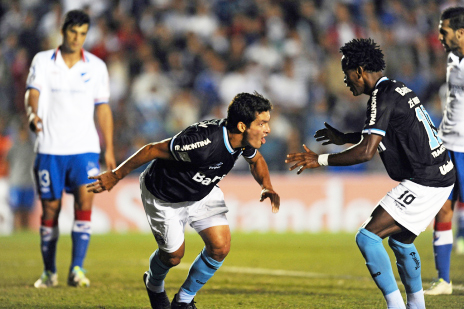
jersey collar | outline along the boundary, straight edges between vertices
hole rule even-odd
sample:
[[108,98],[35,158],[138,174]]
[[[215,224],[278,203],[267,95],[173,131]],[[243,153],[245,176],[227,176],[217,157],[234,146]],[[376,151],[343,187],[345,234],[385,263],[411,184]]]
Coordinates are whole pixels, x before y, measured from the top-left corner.
[[225,126],[223,126],[223,137],[225,146],[230,153],[233,154],[235,152],[230,143],[227,130]]
[[381,82],[388,80],[388,78],[384,76],[380,78],[375,85],[375,89]]
[[[51,59],[54,60],[55,63],[58,55],[58,53],[59,51],[61,55],[61,53],[60,49],[61,45],[56,48],[54,53],[53,54]],[[84,49],[82,47],[81,50],[81,59],[84,63],[88,62],[88,60],[85,55],[84,53]]]

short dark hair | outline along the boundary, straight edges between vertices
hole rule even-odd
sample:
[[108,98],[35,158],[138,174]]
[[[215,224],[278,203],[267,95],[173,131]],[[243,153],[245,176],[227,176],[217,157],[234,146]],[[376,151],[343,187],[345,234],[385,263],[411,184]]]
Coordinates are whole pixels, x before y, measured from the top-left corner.
[[76,25],[81,26],[84,24],[88,24],[90,27],[90,18],[88,14],[81,10],[72,10],[68,12],[67,12],[62,28],[62,32],[64,33],[67,29],[68,27],[72,27]]
[[464,28],[464,7],[450,7],[442,12],[441,16],[441,20],[449,19],[450,23],[449,25],[454,31],[461,28]]
[[342,69],[345,70],[351,69],[355,69],[359,67],[363,67],[367,71],[375,72],[379,72],[385,69],[386,65],[384,60],[384,56],[378,45],[370,38],[367,39],[362,38],[358,39],[354,39],[347,43],[342,47],[341,46],[340,51],[343,55],[342,62]]
[[262,95],[255,91],[253,94],[247,93],[240,93],[236,95],[229,105],[227,115],[227,122],[226,126],[229,131],[233,131],[237,129],[237,124],[242,121],[248,128],[255,119],[257,115],[263,112],[272,110],[272,105],[270,101],[262,96]]

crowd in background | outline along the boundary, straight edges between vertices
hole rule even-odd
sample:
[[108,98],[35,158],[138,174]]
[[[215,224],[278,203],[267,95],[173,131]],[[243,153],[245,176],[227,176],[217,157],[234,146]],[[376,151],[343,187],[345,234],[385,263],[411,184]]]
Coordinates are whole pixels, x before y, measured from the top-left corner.
[[[386,76],[402,81],[418,95],[438,127],[442,115],[440,95],[446,74],[446,55],[438,39],[438,24],[441,11],[449,6],[464,5],[463,1],[413,0],[188,0],[0,0],[0,177],[7,172],[2,163],[8,149],[15,140],[20,127],[25,125],[24,99],[26,78],[32,58],[37,52],[58,47],[61,42],[61,29],[64,13],[72,9],[85,9],[91,17],[91,24],[84,48],[104,60],[109,70],[111,95],[110,104],[114,115],[115,153],[119,163],[145,144],[172,136],[190,124],[205,119],[225,117],[228,103],[239,92],[259,92],[275,104],[271,117],[271,133],[261,150],[272,172],[287,170],[284,160],[287,153],[301,151],[303,143],[316,152],[330,152],[338,149],[320,145],[312,136],[327,122],[342,131],[360,131],[364,124],[367,96],[354,97],[343,82],[339,49],[343,44],[356,37],[371,37],[381,46],[387,61]],[[347,168],[328,167],[333,171],[372,171],[383,168],[377,156],[377,160]]]

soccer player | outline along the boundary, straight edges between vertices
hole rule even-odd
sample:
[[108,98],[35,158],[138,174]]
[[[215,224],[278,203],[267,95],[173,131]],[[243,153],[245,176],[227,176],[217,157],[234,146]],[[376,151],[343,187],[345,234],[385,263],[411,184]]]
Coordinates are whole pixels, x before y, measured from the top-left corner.
[[[148,220],[159,248],[150,257],[149,269],[143,277],[152,308],[196,308],[193,299],[196,294],[221,266],[230,249],[230,230],[225,214],[228,210],[225,204],[223,193],[217,185],[230,171],[239,157],[243,156],[250,166],[251,173],[262,189],[260,201],[270,197],[273,213],[279,212],[280,196],[273,190],[267,165],[263,157],[258,150],[265,142],[265,137],[270,133],[269,120],[272,107],[271,102],[258,94],[241,93],[236,95],[229,105],[226,119],[213,119],[193,124],[173,137],[159,142],[147,144],[115,169],[90,178],[98,180],[87,186],[90,191],[97,193],[112,189],[119,181],[132,171],[147,162],[151,162],[140,177],[141,197]],[[187,278],[174,297],[171,306],[164,288],[164,280],[169,270],[180,263],[185,251],[184,228],[187,222],[199,233],[206,245],[193,263],[189,271]]]
[[54,50],[39,52],[33,59],[27,80],[27,89],[25,97],[25,104],[31,130],[36,133],[36,159],[34,165],[34,172],[43,210],[40,230],[41,246],[44,268],[42,275],[33,285],[37,288],[46,288],[58,285],[55,256],[59,233],[58,224],[63,189],[74,195],[74,223],[72,229],[72,259],[68,279],[68,286],[89,286],[90,282],[82,269],[91,234],[91,216],[93,193],[87,192],[85,185],[91,182],[87,177],[99,174],[99,164],[100,144],[94,120],[95,113],[103,136],[106,149],[104,158],[106,165],[109,169],[116,167],[113,149],[113,120],[109,104],[109,85],[107,68],[102,60],[82,49],[89,27],[89,16],[82,11],[74,10],[67,13],[61,29],[63,37],[62,44]]
[[385,67],[384,56],[378,45],[372,39],[354,39],[339,49],[343,55],[341,63],[346,85],[355,96],[365,94],[370,96],[367,106],[366,120],[362,132],[344,134],[327,124],[324,129],[318,130],[315,135],[317,141],[323,141],[323,145],[351,143],[355,145],[339,153],[318,155],[305,146],[305,152],[288,154],[286,163],[294,162],[290,170],[298,169],[298,175],[306,169],[329,165],[336,166],[354,165],[371,160],[377,149],[391,179],[401,182],[385,196],[356,234],[356,242],[365,260],[369,271],[385,298],[388,308],[406,308],[395,279],[387,252],[382,244],[384,238],[389,237],[388,243],[396,256],[398,272],[406,290],[408,308],[425,308],[424,293],[422,287],[420,257],[413,243],[415,239],[430,223],[450,194],[455,181],[455,169],[431,120],[416,94],[399,81],[391,80],[381,73]]
[[[464,7],[452,7],[443,11],[440,20],[438,37],[445,49],[449,53],[447,61],[447,86],[446,103],[442,121],[439,127],[439,135],[455,166],[457,176],[455,187],[440,211],[435,218],[433,247],[435,256],[435,265],[439,276],[425,292],[426,295],[452,294],[452,283],[450,279],[450,262],[453,243],[452,222],[454,206],[457,201],[463,203],[464,185],[464,93],[464,84],[461,77],[464,72],[464,65],[461,60],[464,56]],[[464,215],[458,219],[459,226],[457,232],[457,249],[464,250]]]

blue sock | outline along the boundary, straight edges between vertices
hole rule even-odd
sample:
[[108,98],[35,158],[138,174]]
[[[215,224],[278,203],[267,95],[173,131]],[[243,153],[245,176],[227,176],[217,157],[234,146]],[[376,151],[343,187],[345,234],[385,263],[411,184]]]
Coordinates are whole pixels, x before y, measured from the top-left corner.
[[76,266],[83,267],[84,260],[86,255],[90,239],[91,233],[91,221],[85,221],[75,220],[74,223],[71,235],[72,239],[72,255],[71,270]]
[[438,272],[438,277],[443,279],[449,283],[450,281],[450,265],[452,248],[453,240],[453,235],[450,224],[450,228],[447,230],[439,230],[435,229],[434,234],[433,242],[433,246],[435,261],[435,265]]
[[204,285],[214,274],[219,267],[223,264],[223,261],[219,262],[210,257],[207,252],[205,247],[194,261],[189,271],[188,277],[181,287],[180,292],[177,299],[181,302],[185,302],[190,303],[191,300],[196,294]]
[[58,226],[51,227],[45,226],[40,226],[41,247],[41,251],[44,264],[44,269],[53,272],[51,273],[56,273],[56,247],[58,239],[59,233]]
[[387,295],[399,289],[398,288],[392,269],[389,257],[382,243],[382,239],[376,235],[363,228],[360,228],[356,236],[356,241],[358,246],[366,261],[366,264],[375,282],[384,295]]
[[[163,286],[164,280],[166,276],[169,271],[170,267],[167,266],[160,260],[159,255],[159,249],[157,249],[150,257],[149,275],[148,278],[149,283],[152,287],[152,288],[156,287],[160,287]],[[163,292],[161,291],[154,291],[157,292]]]
[[421,270],[420,259],[419,255],[416,248],[414,244],[404,244],[396,240],[391,237],[390,236],[388,241],[389,245],[392,249],[395,255],[397,260],[396,262],[401,280],[405,287],[406,292],[409,294],[418,292],[422,290]]

